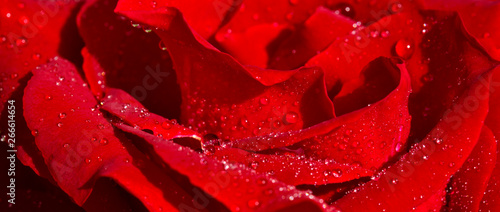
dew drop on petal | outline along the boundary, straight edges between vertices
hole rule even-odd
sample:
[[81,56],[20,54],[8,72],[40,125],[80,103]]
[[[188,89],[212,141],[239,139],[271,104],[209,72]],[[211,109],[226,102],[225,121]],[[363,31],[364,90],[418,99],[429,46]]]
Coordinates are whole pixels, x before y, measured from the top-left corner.
[[46,95],[45,98],[45,100],[52,100],[52,96],[48,95]]
[[259,179],[258,178],[257,183],[258,185],[263,186],[267,184],[267,180],[263,178]]
[[103,138],[98,142],[103,145],[109,144],[108,143],[108,139],[104,138]]
[[29,19],[25,16],[21,16],[19,19],[19,23],[22,25],[25,25],[29,23]]
[[32,129],[31,134],[36,137],[38,134],[38,130],[33,130]]
[[398,142],[399,143],[396,143],[395,147],[395,151],[398,152],[400,152],[402,147],[402,143]]
[[250,167],[253,169],[257,169],[259,165],[259,162],[255,161],[254,161],[250,163]]
[[35,60],[39,60],[41,57],[42,56],[38,53],[34,53],[32,56],[32,59]]
[[337,178],[341,177],[343,173],[342,170],[338,169],[332,171],[332,176],[336,177]]
[[395,49],[394,48],[396,55],[404,59],[409,59],[412,55],[414,51],[414,46],[413,42],[406,39],[400,39],[397,43],[396,42]]
[[353,19],[355,18],[355,12],[352,5],[351,5],[347,3],[340,3],[333,5],[329,5],[333,3],[327,3],[327,7],[334,11],[336,14],[340,14],[342,15],[350,18]]
[[58,128],[59,126],[59,128],[63,126],[63,123],[59,122],[57,125]]
[[387,30],[384,31],[380,33],[381,37],[386,38],[390,35],[390,32]]
[[60,113],[59,116],[60,119],[62,119],[66,118],[66,113]]
[[400,181],[399,180],[398,178],[395,178],[391,180],[391,183],[395,185],[396,184]]
[[27,43],[27,39],[25,38],[21,38],[23,37],[16,39],[15,42],[16,46],[20,47],[26,45]]
[[159,48],[163,51],[167,51],[167,47],[166,46],[163,42],[164,41],[160,41],[159,44]]
[[259,201],[255,199],[250,199],[252,200],[249,200],[247,204],[249,208],[253,209],[258,207],[260,204],[260,202]]
[[165,121],[161,124],[162,128],[166,130],[171,129],[172,125],[172,123],[171,122],[167,120],[168,121]]
[[299,118],[298,114],[294,112],[290,112],[286,114],[285,117],[285,121],[290,124],[293,124],[297,122]]
[[401,12],[403,8],[402,4],[399,2],[395,2],[391,4],[389,10],[390,8],[390,12],[395,13]]
[[264,97],[260,99],[260,103],[263,105],[268,105],[269,103],[269,99]]

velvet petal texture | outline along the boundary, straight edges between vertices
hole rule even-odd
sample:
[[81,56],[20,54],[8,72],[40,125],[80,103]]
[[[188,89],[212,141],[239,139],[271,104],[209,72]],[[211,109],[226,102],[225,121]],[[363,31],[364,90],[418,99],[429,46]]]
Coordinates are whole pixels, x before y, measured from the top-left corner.
[[83,205],[92,191],[96,180],[103,177],[111,178],[136,197],[150,210],[170,210],[176,208],[179,203],[194,204],[188,200],[192,198],[156,165],[131,144],[131,142],[120,133],[115,131],[112,126],[98,109],[98,103],[87,86],[77,73],[74,66],[67,61],[56,57],[49,63],[33,71],[34,75],[29,82],[24,94],[24,116],[30,129],[36,132],[35,141],[48,167],[58,186],[68,194],[78,205]]

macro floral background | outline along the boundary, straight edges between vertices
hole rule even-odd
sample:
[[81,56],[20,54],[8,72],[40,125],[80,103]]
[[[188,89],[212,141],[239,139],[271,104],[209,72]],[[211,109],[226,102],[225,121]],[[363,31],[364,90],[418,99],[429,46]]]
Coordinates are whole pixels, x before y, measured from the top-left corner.
[[[1,211],[139,211],[500,211],[498,149],[496,137],[500,136],[498,103],[500,99],[500,2],[491,0],[400,0],[272,0],[79,0],[3,0],[0,9],[0,48],[1,150],[3,158],[9,148],[8,119],[15,119],[17,157],[16,176],[16,204],[7,204],[8,195],[0,196]],[[15,100],[15,118],[8,115],[9,100]],[[9,181],[5,172],[2,176],[2,186]],[[9,166],[8,160],[2,160],[3,167]]]

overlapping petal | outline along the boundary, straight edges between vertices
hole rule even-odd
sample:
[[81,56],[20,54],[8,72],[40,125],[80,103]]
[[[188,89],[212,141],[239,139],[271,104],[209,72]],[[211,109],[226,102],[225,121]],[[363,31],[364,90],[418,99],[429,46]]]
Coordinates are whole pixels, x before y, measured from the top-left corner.
[[[340,209],[348,211],[369,210],[409,210],[423,203],[446,185],[449,179],[463,164],[480,138],[480,134],[487,137],[486,131],[481,131],[488,110],[489,86],[490,74],[486,73],[477,77],[487,81],[485,85],[481,80],[477,80],[462,94],[460,98],[443,119],[428,135],[425,139],[411,148],[401,159],[379,174],[377,178],[363,185],[333,204]],[[473,102],[475,107],[465,113],[458,112],[457,108],[471,105]],[[427,185],[425,186],[414,186],[416,185]]]
[[[166,7],[151,11],[125,11],[117,7],[117,11],[137,21],[159,28],[156,32],[162,39],[172,56],[181,89],[183,100],[181,121],[197,130],[203,134],[213,134],[224,139],[234,139],[276,132],[300,129],[310,126],[333,117],[333,107],[326,94],[322,72],[315,68],[304,68],[291,75],[286,71],[274,71],[258,77],[254,68],[247,69],[241,65],[230,56],[218,51],[201,38],[192,32],[176,8]],[[263,85],[271,80],[262,77],[284,79],[279,83],[268,86]],[[290,76],[287,80],[284,76]]]
[[97,107],[98,103],[76,71],[74,66],[65,60],[56,58],[54,60],[38,69],[34,70],[34,74],[25,91],[24,100],[24,115],[30,128],[36,132],[36,143],[52,175],[60,188],[73,198],[77,204],[82,206],[91,193],[96,180],[103,177],[111,178],[136,197],[150,210],[171,209],[178,208],[175,204],[182,203],[189,204],[190,196],[156,165],[151,162],[121,134],[116,132]]

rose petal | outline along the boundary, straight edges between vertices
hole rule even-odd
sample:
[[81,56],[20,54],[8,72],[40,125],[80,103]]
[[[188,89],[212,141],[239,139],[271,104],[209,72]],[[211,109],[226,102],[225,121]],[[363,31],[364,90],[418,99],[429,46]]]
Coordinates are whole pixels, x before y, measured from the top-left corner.
[[[181,102],[179,88],[176,82],[175,72],[172,68],[172,64],[169,58],[168,52],[161,50],[159,45],[160,39],[153,33],[147,28],[143,29],[135,28],[131,25],[130,21],[123,17],[114,13],[113,10],[116,4],[116,0],[108,1],[93,0],[85,2],[77,18],[78,29],[85,43],[87,50],[86,61],[94,60],[105,72],[105,81],[101,81],[101,85],[122,89],[137,99],[151,111],[164,117],[173,118],[179,118],[180,112],[179,106]],[[99,81],[89,77],[90,85]],[[84,69],[93,68],[84,65]]]
[[[303,130],[283,133],[275,133],[264,136],[241,139],[229,145],[233,147],[254,151],[260,151],[272,148],[279,148],[294,145],[294,147],[302,149],[307,157],[326,159],[333,159],[340,163],[355,163],[369,169],[376,169],[386,162],[389,158],[405,148],[405,144],[409,133],[410,125],[410,118],[407,107],[409,93],[411,92],[410,79],[403,65],[398,65],[400,78],[398,87],[382,100],[368,107],[362,109],[319,124]],[[395,69],[392,66],[386,68]],[[378,60],[388,60],[382,58]]]
[[24,102],[24,116],[30,129],[38,131],[35,141],[59,187],[72,197],[77,204],[82,205],[90,195],[95,181],[101,177],[108,177],[114,180],[136,197],[150,210],[157,210],[161,208],[168,210],[178,208],[173,204],[184,203],[188,204],[185,200],[192,198],[168,176],[152,163],[122,135],[114,132],[112,126],[97,109],[97,102],[90,91],[85,86],[72,64],[62,59],[55,58],[49,63],[33,71],[34,75],[30,81],[25,91]]
[[[303,128],[310,126],[333,117],[333,107],[324,90],[324,83],[321,71],[314,68],[307,68],[299,70],[287,80],[278,84],[266,86],[259,82],[260,76],[253,78],[252,69],[246,69],[238,63],[230,56],[215,50],[200,38],[192,34],[179,12],[174,8],[164,8],[154,11],[117,11],[137,21],[142,21],[160,29],[156,31],[163,40],[173,57],[175,68],[178,72],[178,80],[181,86],[183,101],[182,122],[205,134],[210,133],[224,139],[242,138],[257,135]],[[282,78],[282,74],[289,76],[287,72],[274,71],[278,78]],[[274,77],[268,74],[263,77]],[[264,78],[264,82],[270,82]]]
[[493,59],[500,61],[500,31],[497,26],[500,24],[500,18],[498,14],[500,10],[500,3],[493,1],[446,1],[448,0],[436,1],[420,0],[419,3],[423,9],[448,10],[457,11],[464,24],[465,31],[475,38],[478,42]]
[[491,85],[490,108],[487,118],[485,122],[487,126],[491,129],[497,140],[497,153],[496,164],[490,178],[481,203],[480,208],[481,211],[496,211],[500,210],[500,193],[498,192],[500,189],[500,159],[499,155],[500,151],[500,145],[498,145],[498,138],[500,138],[500,124],[498,120],[500,120],[500,111],[498,107],[497,107],[500,103],[500,67],[497,67],[493,73]]
[[[274,53],[269,62],[269,67],[279,69],[294,69],[304,65],[306,61],[327,47],[331,42],[340,37],[343,37],[353,30],[354,21],[348,18],[333,12],[333,11],[323,7],[318,7],[313,15],[310,16],[308,20],[291,35],[286,40],[282,41],[278,48]],[[247,63],[251,65],[256,63]],[[247,62],[239,60],[244,63]],[[235,57],[240,59],[241,57]]]
[[[283,30],[289,28],[294,24],[304,22],[318,6],[324,3],[324,0],[303,1],[289,0],[284,0],[268,1],[259,0],[255,1],[249,1],[243,2],[227,24],[222,27],[216,34],[216,40],[221,46],[242,63],[248,65],[254,65],[262,67],[266,67],[267,63],[267,46],[275,39],[279,37]],[[261,54],[266,53],[264,58],[260,56],[258,60],[253,58],[256,54]],[[259,45],[248,49],[254,43]],[[255,35],[259,32],[266,34]]]
[[433,195],[430,197],[423,203],[416,207],[414,211],[421,212],[437,211],[441,211],[441,208],[445,205],[446,201],[446,192],[445,188],[438,190],[434,195]]
[[420,90],[410,97],[410,113],[414,118],[412,122],[412,140],[421,140],[440,120],[443,116],[445,111],[451,107],[453,103],[467,87],[477,74],[494,68],[498,63],[492,60],[480,50],[476,49],[474,44],[466,37],[457,25],[461,25],[455,14],[449,15],[445,14],[440,17],[436,17],[436,22],[423,38],[429,40],[423,44],[427,47],[422,50],[423,58],[431,58],[428,62],[429,71],[422,78],[424,83]]
[[[483,84],[481,80],[476,80],[462,96],[454,107],[448,111],[447,115],[425,139],[411,148],[410,152],[406,154],[397,162],[382,172],[376,179],[369,182],[334,203],[335,206],[342,210],[358,211],[363,210],[409,210],[419,205],[445,186],[450,178],[463,164],[479,138],[484,119],[488,110],[488,94],[489,83]],[[474,109],[462,113],[456,110],[472,102],[478,106]],[[488,82],[491,75],[485,74],[479,77]]]
[[145,141],[152,145],[156,153],[169,165],[180,173],[186,175],[192,183],[223,203],[232,211],[252,211],[256,210],[269,211],[273,211],[306,204],[309,209],[313,211],[321,211],[329,206],[323,205],[315,198],[306,192],[299,191],[292,187],[271,178],[263,174],[257,174],[244,166],[221,162],[198,153],[188,148],[184,148],[172,142],[166,142],[163,139],[125,125],[117,124],[116,126],[123,130],[137,135],[145,139]]
[[150,10],[162,7],[174,7],[181,11],[187,23],[199,34],[205,39],[207,39],[213,35],[228,14],[237,8],[242,1],[240,0],[167,0],[148,0],[140,2],[134,1],[119,1],[117,7],[124,11],[131,10]]
[[106,81],[105,77],[105,73],[106,73],[102,68],[94,56],[89,53],[86,47],[82,49],[82,55],[84,59],[83,68],[83,70],[85,74],[85,78],[88,80],[89,86],[93,94],[98,98],[102,98],[102,96],[106,87],[105,81]]
[[275,155],[257,154],[234,148],[216,148],[214,156],[220,160],[228,160],[232,162],[236,162],[250,167],[260,173],[266,173],[285,183],[293,185],[312,184],[317,185],[322,184],[337,183],[344,182],[366,176],[370,176],[374,173],[369,170],[349,164],[342,164],[330,159],[320,160],[312,160],[303,156],[289,155]]
[[[394,46],[398,42],[405,42],[410,45],[410,49],[403,51],[407,63],[407,67],[412,78],[412,86],[417,92],[422,83],[418,80],[422,75],[426,73],[426,67],[420,70],[422,66],[419,62],[421,58],[420,46],[415,44],[420,43],[423,36],[421,32],[423,23],[421,16],[412,12],[397,14],[383,18],[365,28],[358,28],[355,33],[334,42],[325,50],[308,61],[305,66],[317,66],[322,67],[325,72],[327,87],[329,91],[335,86],[338,78],[344,83],[358,78],[361,71],[368,63],[381,56],[387,57],[398,56],[393,54]],[[357,87],[345,87],[343,93],[349,93]]]
[[215,38],[217,42],[221,43],[225,51],[229,52],[231,56],[237,59],[241,63],[247,65],[251,65],[265,68],[269,62],[268,46],[275,40],[279,38],[282,33],[290,27],[285,24],[269,23],[261,24],[249,27],[243,33],[233,33],[232,31],[225,34],[218,33]]
[[0,21],[2,25],[0,32],[0,67],[2,67],[2,71],[0,75],[0,114],[4,109],[4,103],[18,87],[30,70],[43,63],[49,58],[57,55],[62,52],[66,45],[73,47],[80,45],[77,39],[71,37],[73,43],[69,44],[65,38],[61,36],[62,31],[67,30],[73,9],[78,7],[78,1],[45,2],[31,1],[24,2],[4,0],[1,1],[2,7],[0,11],[1,16]]
[[451,179],[451,192],[449,196],[448,206],[447,206],[450,211],[478,211],[489,180],[496,163],[497,153],[497,144],[494,136],[490,129],[485,126],[483,129],[483,134],[474,148],[468,158],[457,173],[455,173]]
[[106,90],[106,96],[103,100],[103,109],[122,119],[130,125],[132,126],[136,126],[143,130],[147,129],[152,131],[155,135],[163,138],[167,140],[184,137],[189,137],[201,140],[201,135],[194,131],[188,129],[169,120],[148,111],[135,99],[124,91],[117,89],[110,88]]
[[[53,1],[47,2],[29,1],[25,2],[4,0],[0,2],[2,6],[0,9],[0,65],[1,69],[0,78],[0,109],[2,129],[7,129],[7,114],[6,100],[15,100],[18,114],[24,112],[21,110],[23,90],[29,77],[29,72],[37,66],[43,63],[49,58],[58,55],[69,58],[74,59],[73,52],[78,52],[81,47],[78,36],[71,32],[72,22],[74,12],[79,6],[79,2],[75,1],[61,1],[57,2]],[[23,119],[16,122],[18,159],[25,165],[29,166],[38,174],[50,178],[47,169],[41,160],[38,149],[34,144],[34,140]],[[3,136],[7,136],[3,132]]]

